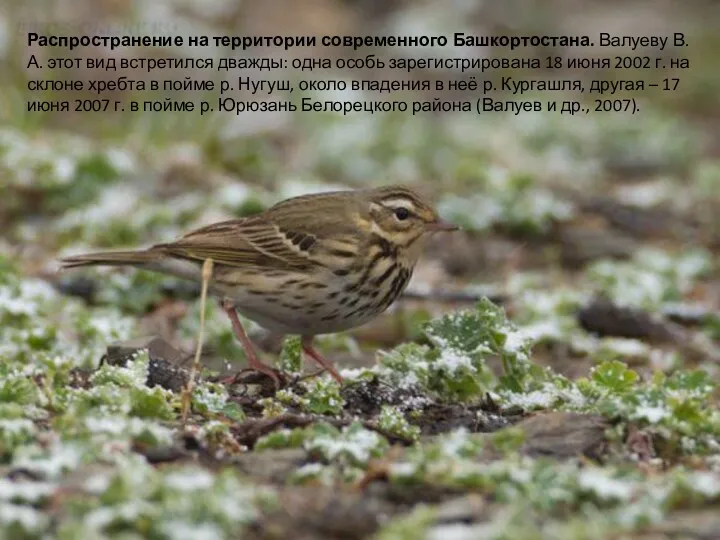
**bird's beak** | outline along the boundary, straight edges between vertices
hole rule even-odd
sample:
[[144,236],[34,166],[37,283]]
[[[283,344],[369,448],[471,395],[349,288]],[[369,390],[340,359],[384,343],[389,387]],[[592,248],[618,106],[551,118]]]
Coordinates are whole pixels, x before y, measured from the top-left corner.
[[437,220],[437,221],[425,224],[425,228],[427,232],[448,232],[460,230],[458,226],[440,219]]

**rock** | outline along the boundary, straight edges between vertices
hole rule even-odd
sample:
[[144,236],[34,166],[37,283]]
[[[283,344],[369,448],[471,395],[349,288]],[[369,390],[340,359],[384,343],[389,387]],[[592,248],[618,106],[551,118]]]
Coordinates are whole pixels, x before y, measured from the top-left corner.
[[437,508],[436,519],[436,524],[463,523],[471,523],[476,521],[486,507],[484,498],[477,494],[470,494],[465,496],[454,498],[441,503]]
[[174,392],[179,392],[186,386],[189,376],[189,368],[184,367],[191,362],[192,358],[174,347],[164,339],[156,336],[152,336],[116,342],[108,346],[104,359],[108,364],[124,366],[138,351],[147,349],[150,359],[148,378],[146,382],[148,387],[160,386]]
[[254,452],[250,452],[237,457],[234,464],[239,470],[251,477],[262,482],[271,482],[284,484],[292,472],[307,461],[307,453],[304,449],[298,448],[287,448],[289,449],[265,450]]
[[521,450],[532,457],[546,456],[562,459],[567,459],[583,455],[597,460],[603,453],[606,445],[605,431],[609,426],[608,421],[601,416],[576,413],[556,412],[536,414],[520,422],[516,426],[524,431],[526,437],[526,441]]
[[[684,511],[671,516],[659,524],[649,527],[648,536],[639,538],[687,538],[712,540],[720,537],[720,512],[715,509]],[[660,536],[652,536],[656,534]]]
[[105,360],[109,365],[118,365],[123,366],[133,355],[142,350],[147,349],[151,360],[161,360],[178,365],[184,365],[189,362],[190,358],[188,355],[180,351],[163,338],[156,336],[148,336],[110,343],[107,348]]
[[361,493],[355,493],[329,488],[302,488],[294,487],[284,489],[279,495],[279,508],[264,519],[259,525],[264,538],[292,538],[296,539],[315,538],[332,538],[355,539],[367,538],[376,531],[384,516],[391,514],[393,508],[386,503],[373,497],[366,497]]
[[629,258],[638,248],[638,243],[632,238],[611,230],[586,227],[569,226],[563,228],[559,233],[559,239],[561,250],[561,257],[563,265],[570,268],[579,268],[595,260],[603,258],[624,259]]
[[578,320],[581,326],[589,332],[602,336],[609,336],[638,339],[646,338],[656,342],[677,342],[686,340],[684,329],[676,324],[665,321],[658,317],[642,310],[619,306],[606,299],[596,298],[578,311]]
[[64,275],[53,281],[52,284],[59,293],[69,296],[73,296],[81,298],[87,302],[92,302],[95,296],[97,289],[97,282],[89,277],[81,275],[74,274],[72,275]]

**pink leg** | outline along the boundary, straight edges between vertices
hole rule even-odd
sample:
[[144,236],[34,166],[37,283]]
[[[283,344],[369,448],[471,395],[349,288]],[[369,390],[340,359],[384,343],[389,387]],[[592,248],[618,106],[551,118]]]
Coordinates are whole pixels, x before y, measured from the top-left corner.
[[233,329],[235,335],[241,344],[248,360],[249,367],[254,370],[266,374],[274,381],[276,388],[280,388],[280,378],[274,369],[260,361],[257,357],[252,343],[246,333],[239,319],[236,311],[233,305],[229,302],[224,301],[220,304],[230,319]]
[[312,359],[329,372],[332,377],[339,383],[342,385],[343,379],[333,366],[331,362],[326,359],[314,348],[312,336],[303,336],[301,340],[301,344],[303,351],[309,355]]

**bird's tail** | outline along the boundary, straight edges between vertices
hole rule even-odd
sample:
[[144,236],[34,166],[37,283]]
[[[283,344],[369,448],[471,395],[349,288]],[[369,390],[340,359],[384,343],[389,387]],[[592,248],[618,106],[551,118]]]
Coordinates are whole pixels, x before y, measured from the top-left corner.
[[158,250],[148,249],[149,250],[130,251],[132,250],[91,253],[71,256],[60,259],[61,269],[68,269],[86,266],[97,266],[101,265],[112,266],[145,266],[157,261],[163,256]]

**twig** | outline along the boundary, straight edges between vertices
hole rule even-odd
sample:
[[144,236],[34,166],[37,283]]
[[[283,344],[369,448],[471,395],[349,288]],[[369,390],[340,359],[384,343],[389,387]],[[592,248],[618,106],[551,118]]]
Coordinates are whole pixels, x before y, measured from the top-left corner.
[[182,424],[185,425],[191,404],[191,398],[195,380],[195,376],[199,369],[201,355],[204,337],[205,325],[205,317],[208,285],[212,275],[213,265],[213,260],[210,258],[206,258],[202,267],[202,281],[200,305],[200,325],[197,346],[188,381],[182,396]]

